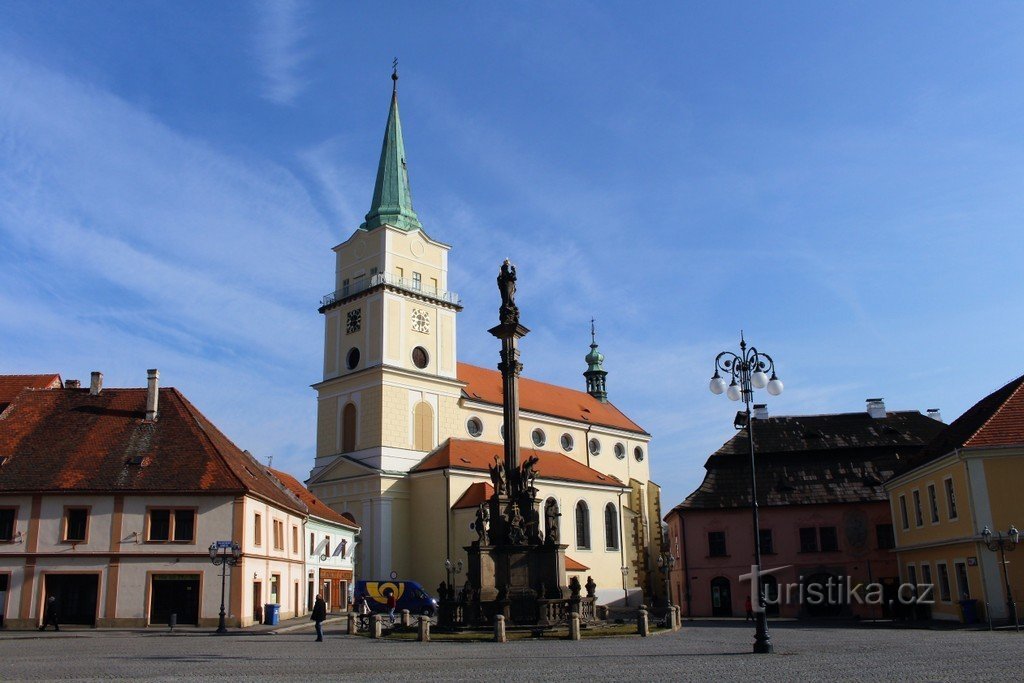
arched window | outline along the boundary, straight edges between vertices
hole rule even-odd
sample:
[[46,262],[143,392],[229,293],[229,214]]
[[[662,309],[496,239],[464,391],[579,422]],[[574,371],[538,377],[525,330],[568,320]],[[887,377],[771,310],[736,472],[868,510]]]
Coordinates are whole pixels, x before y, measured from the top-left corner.
[[433,435],[433,411],[431,405],[425,402],[420,402],[415,406],[414,415],[414,446],[415,450],[426,451],[432,450],[434,446]]
[[353,403],[347,403],[343,410],[342,421],[342,452],[347,453],[355,450],[356,438],[357,410]]
[[576,547],[579,549],[590,549],[590,533],[589,510],[586,502],[580,500],[576,506]]
[[613,503],[608,503],[605,508],[605,525],[606,549],[611,550],[619,550],[617,511]]

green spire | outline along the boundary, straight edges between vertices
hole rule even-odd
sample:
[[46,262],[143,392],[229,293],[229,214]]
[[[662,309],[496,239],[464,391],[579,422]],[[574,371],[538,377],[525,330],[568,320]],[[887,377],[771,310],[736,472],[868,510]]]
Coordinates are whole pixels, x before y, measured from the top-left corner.
[[398,109],[397,90],[397,67],[392,75],[393,91],[370,211],[366,214],[365,221],[359,228],[370,230],[386,224],[408,231],[423,229],[413,208],[406,164],[406,157]]
[[603,368],[604,355],[599,352],[596,337],[594,321],[592,317],[591,326],[592,342],[590,346],[591,351],[585,356],[585,360],[588,365],[587,370],[583,373],[587,383],[587,392],[602,403],[607,403],[606,379],[607,373]]

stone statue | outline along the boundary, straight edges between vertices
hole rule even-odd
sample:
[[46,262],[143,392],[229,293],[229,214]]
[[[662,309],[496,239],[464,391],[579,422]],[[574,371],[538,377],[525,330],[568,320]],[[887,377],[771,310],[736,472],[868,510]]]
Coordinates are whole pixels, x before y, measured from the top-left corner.
[[502,324],[518,324],[519,318],[519,312],[515,303],[516,281],[516,268],[506,258],[501,267],[497,282],[502,301],[499,311],[499,319]]
[[441,601],[445,601],[447,598],[447,593],[448,589],[445,581],[442,581],[439,585],[437,589],[438,596]]
[[509,523],[508,541],[511,545],[525,545],[527,538],[525,527],[525,521],[519,510],[518,504],[513,503]]
[[549,499],[545,504],[545,542],[548,544],[559,544],[559,523],[558,519],[560,515],[557,504],[553,499]]
[[503,495],[507,492],[506,479],[506,472],[503,462],[495,455],[495,464],[488,466],[494,489],[499,495]]
[[588,599],[589,598],[595,597],[597,584],[593,580],[592,576],[589,576],[585,585]]
[[539,459],[536,455],[532,455],[522,466],[522,482],[525,490],[533,487],[537,474],[535,466]]
[[480,504],[477,510],[476,515],[475,529],[477,533],[480,545],[487,544],[490,518],[490,513],[487,501]]
[[578,599],[580,595],[581,589],[581,585],[579,580],[577,576],[572,576],[569,582],[568,586],[570,590],[572,600],[573,599]]

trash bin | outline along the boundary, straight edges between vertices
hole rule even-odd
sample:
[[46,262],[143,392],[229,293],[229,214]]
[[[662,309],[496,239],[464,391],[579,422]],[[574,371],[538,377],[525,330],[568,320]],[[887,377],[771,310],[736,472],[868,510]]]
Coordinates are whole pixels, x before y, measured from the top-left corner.
[[278,625],[280,618],[280,604],[269,603],[265,605],[264,612],[264,624],[271,625]]
[[977,600],[973,599],[966,599],[959,601],[962,612],[962,621],[966,624],[974,624],[978,622]]

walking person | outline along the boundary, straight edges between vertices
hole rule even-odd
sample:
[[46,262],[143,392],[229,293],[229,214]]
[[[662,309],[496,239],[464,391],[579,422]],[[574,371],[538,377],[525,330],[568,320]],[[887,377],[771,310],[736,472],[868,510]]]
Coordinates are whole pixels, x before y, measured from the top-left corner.
[[326,620],[327,612],[326,604],[321,594],[317,594],[315,600],[310,619],[314,621],[317,635],[316,642],[323,642],[323,634],[322,623]]
[[392,623],[393,624],[395,620],[395,611],[397,603],[394,590],[389,589],[387,593],[387,607],[389,611],[389,616]]
[[44,620],[43,624],[39,629],[40,631],[44,631],[48,625],[53,624],[55,631],[60,631],[58,620],[58,613],[56,597],[51,595],[47,599],[44,614]]
[[745,612],[746,614],[745,621],[755,621],[754,614],[752,608],[752,601],[749,595],[745,599]]

